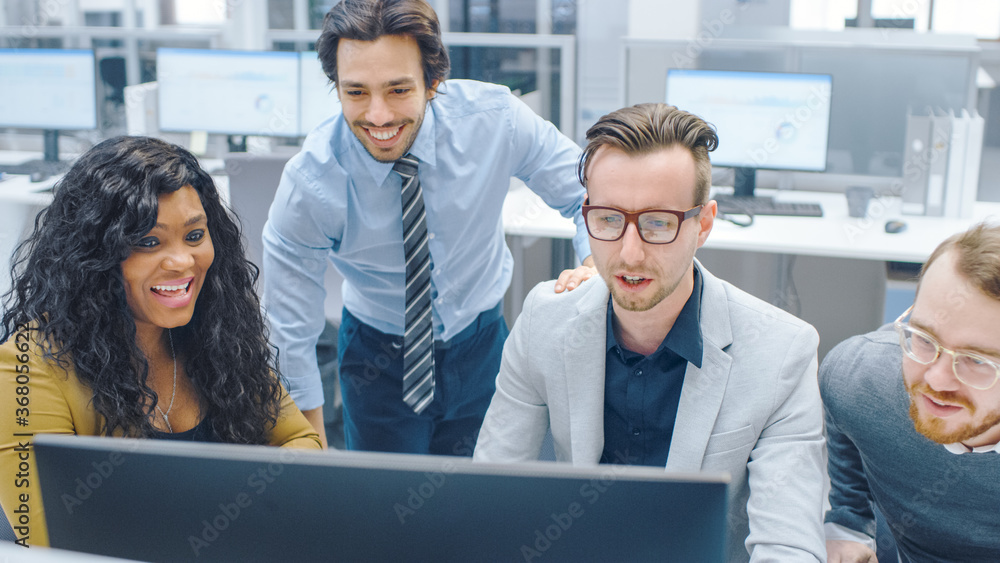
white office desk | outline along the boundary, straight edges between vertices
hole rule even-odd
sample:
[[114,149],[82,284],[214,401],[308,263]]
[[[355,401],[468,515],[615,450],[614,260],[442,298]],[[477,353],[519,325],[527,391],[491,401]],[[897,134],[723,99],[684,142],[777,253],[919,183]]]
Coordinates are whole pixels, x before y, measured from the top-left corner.
[[[710,249],[786,254],[839,258],[922,263],[939,243],[952,234],[963,231],[977,221],[992,218],[1000,222],[1000,203],[976,203],[974,218],[962,219],[901,215],[899,198],[873,198],[867,218],[848,217],[846,199],[843,194],[790,191],[759,190],[760,195],[774,195],[778,201],[818,202],[822,206],[824,214],[822,218],[802,217],[756,216],[753,226],[743,227],[718,219],[704,247]],[[538,196],[525,187],[513,187],[509,193],[503,208],[504,227],[506,234],[535,237],[572,238],[576,232],[574,223],[546,205]],[[908,224],[905,232],[890,234],[885,232],[884,225],[888,219],[901,219]]]

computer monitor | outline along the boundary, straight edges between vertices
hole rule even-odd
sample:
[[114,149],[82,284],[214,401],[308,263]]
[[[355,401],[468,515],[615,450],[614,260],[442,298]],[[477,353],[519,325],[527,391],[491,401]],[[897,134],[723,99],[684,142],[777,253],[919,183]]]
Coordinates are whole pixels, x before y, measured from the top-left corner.
[[53,547],[140,560],[323,561],[538,561],[693,561],[724,562],[726,542],[727,475],[671,474],[660,468],[617,466],[577,467],[545,461],[504,465],[477,463],[465,458],[343,451],[309,452],[275,448],[72,436],[42,435],[34,445],[50,541]]
[[668,69],[666,84],[666,102],[699,116],[717,128],[719,146],[711,155],[712,165],[735,168],[734,194],[739,197],[752,197],[754,193],[756,170],[763,169],[821,172],[826,169],[831,107],[832,77],[826,74],[755,72],[679,69]]
[[20,49],[0,48],[0,127],[44,130],[44,161],[53,172],[67,165],[59,162],[58,135],[62,130],[92,130],[97,128],[97,121],[95,56],[93,50],[81,49]]
[[317,125],[339,110],[340,104],[339,98],[335,89],[323,71],[317,52],[312,51],[299,52],[300,62],[300,79],[299,84],[300,106],[300,116],[299,134],[304,137]]
[[299,135],[298,56],[295,52],[168,48],[159,48],[157,54],[158,110],[160,131],[185,132],[200,131],[217,134],[292,137]]

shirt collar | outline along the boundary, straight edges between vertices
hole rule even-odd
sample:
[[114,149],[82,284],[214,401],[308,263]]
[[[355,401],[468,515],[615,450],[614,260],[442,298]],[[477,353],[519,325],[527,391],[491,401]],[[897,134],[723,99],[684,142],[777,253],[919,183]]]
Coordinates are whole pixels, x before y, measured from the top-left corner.
[[960,443],[948,443],[943,446],[950,452],[954,454],[977,453],[985,453],[989,452],[1000,453],[1000,443],[997,444],[971,448]]
[[[663,349],[668,349],[688,362],[694,364],[697,368],[702,368],[703,350],[703,340],[700,323],[701,301],[703,286],[703,280],[697,265],[694,269],[694,287],[691,295],[685,304],[670,330],[653,355],[659,354]],[[614,334],[613,323],[614,316],[613,311],[612,298],[609,297],[607,309],[607,323],[606,350],[609,351],[619,346]]]
[[[427,165],[432,167],[436,165],[436,147],[434,142],[436,126],[434,107],[434,101],[432,100],[426,104],[424,119],[411,147],[409,153],[417,158],[421,166]],[[371,157],[361,142],[356,136],[351,128],[347,126],[346,132],[350,137],[349,142],[352,143],[353,150],[357,151],[363,164],[377,185],[382,186],[392,171],[393,162],[380,162]]]

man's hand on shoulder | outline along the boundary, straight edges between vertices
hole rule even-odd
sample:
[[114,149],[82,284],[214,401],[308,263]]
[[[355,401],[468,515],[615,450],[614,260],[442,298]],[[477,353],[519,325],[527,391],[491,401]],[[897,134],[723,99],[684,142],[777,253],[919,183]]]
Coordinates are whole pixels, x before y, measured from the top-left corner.
[[827,563],[878,563],[876,555],[870,548],[858,542],[839,540],[828,540],[826,543],[827,555]]
[[598,274],[594,264],[592,256],[589,256],[583,260],[582,265],[574,269],[566,269],[559,275],[554,288],[556,293],[560,293],[565,290],[570,291],[578,287],[581,283]]

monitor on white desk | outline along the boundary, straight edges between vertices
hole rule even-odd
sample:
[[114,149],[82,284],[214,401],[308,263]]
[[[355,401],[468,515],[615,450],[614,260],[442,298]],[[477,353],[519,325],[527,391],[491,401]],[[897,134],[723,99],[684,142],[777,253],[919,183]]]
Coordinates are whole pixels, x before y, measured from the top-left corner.
[[92,49],[0,49],[0,127],[44,130],[44,156],[41,161],[0,167],[0,171],[20,173],[40,172],[57,173],[68,167],[68,163],[59,161],[58,137],[59,131],[74,130],[93,130],[97,128],[96,83],[95,57]]
[[713,165],[735,168],[734,195],[738,197],[754,197],[756,169],[765,169],[821,172],[826,169],[830,122],[832,77],[826,74],[755,72],[681,69],[668,69],[666,84],[666,102],[700,117],[715,127],[719,137],[719,146],[710,156]]
[[322,561],[538,561],[696,561],[708,563],[725,561],[728,476],[720,474],[668,474],[661,468],[618,466],[577,467],[549,462],[494,465],[461,458],[345,451],[307,452],[277,448],[89,437],[42,435],[33,444],[52,547],[143,560]]
[[202,131],[233,136],[240,135],[294,137],[299,135],[299,58],[296,52],[168,48],[159,48],[157,52],[158,114],[160,130],[174,132]]

